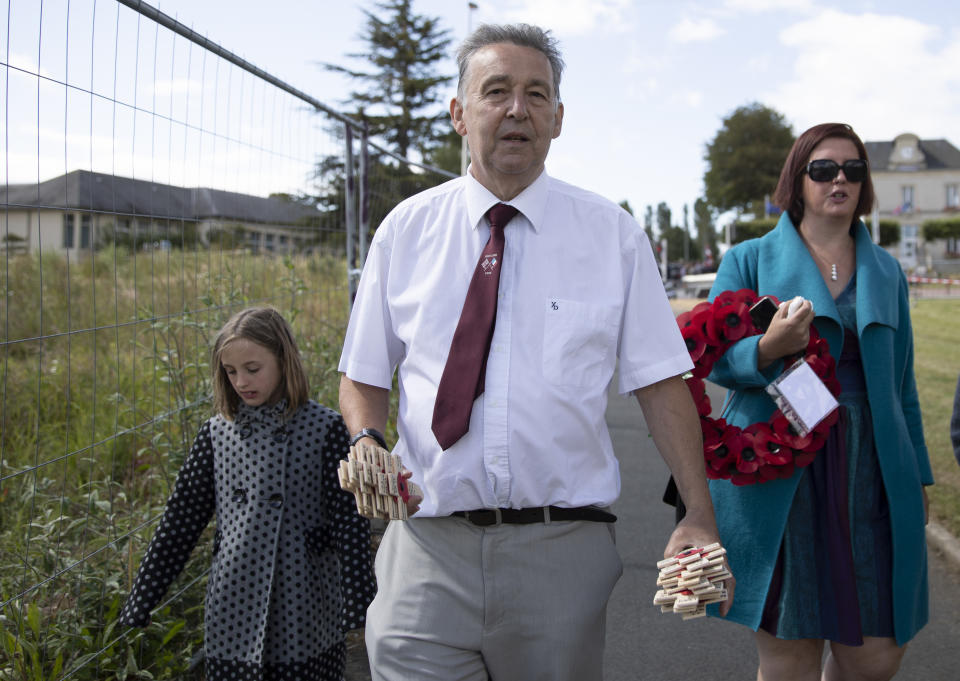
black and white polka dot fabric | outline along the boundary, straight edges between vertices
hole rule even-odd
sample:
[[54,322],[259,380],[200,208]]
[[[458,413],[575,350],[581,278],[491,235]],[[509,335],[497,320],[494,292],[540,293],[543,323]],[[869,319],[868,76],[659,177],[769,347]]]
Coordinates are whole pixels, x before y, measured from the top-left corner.
[[212,514],[217,513],[217,528],[205,604],[205,647],[208,679],[341,679],[343,667],[343,632],[363,626],[366,609],[374,594],[368,521],[357,515],[353,496],[339,488],[336,470],[348,447],[348,435],[340,415],[311,401],[285,423],[282,417],[284,404],[251,408],[243,404],[234,422],[217,416],[204,423],[180,473],[156,533],[146,553],[129,598],[120,615],[123,623],[142,626],[181,570]]

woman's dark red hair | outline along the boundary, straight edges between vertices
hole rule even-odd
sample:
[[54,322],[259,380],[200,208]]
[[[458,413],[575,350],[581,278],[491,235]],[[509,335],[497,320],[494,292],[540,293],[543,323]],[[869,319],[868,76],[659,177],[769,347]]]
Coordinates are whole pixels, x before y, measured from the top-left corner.
[[856,211],[854,215],[854,222],[872,209],[875,199],[870,165],[865,146],[859,137],[849,125],[841,123],[825,123],[811,127],[800,135],[795,142],[783,167],[773,199],[774,203],[788,213],[795,227],[799,227],[804,214],[803,195],[802,191],[804,170],[814,149],[827,138],[840,138],[850,140],[858,150],[859,158],[867,161],[868,168],[866,177],[861,183],[861,189]]

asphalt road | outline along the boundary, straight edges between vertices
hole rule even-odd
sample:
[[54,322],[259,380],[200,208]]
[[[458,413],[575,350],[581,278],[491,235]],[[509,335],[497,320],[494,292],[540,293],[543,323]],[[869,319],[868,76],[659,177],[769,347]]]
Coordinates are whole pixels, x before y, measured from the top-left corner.
[[[625,570],[608,605],[605,681],[685,681],[689,678],[755,680],[757,660],[752,631],[740,625],[708,617],[684,621],[672,614],[663,614],[652,604],[657,574],[655,563],[660,559],[674,522],[673,508],[660,502],[669,473],[648,435],[637,401],[611,393],[607,417],[623,478],[621,497],[613,509],[618,516],[617,539]],[[960,645],[956,636],[960,630],[960,568],[931,548],[930,561],[931,620],[909,646],[896,681],[957,681],[960,677]],[[713,404],[722,402],[722,390],[709,388]]]
[[[608,606],[604,681],[687,681],[692,678],[713,681],[750,681],[756,678],[757,659],[751,631],[740,625],[708,617],[684,621],[673,614],[663,614],[651,603],[656,590],[657,564],[674,524],[674,510],[660,501],[669,473],[648,435],[640,408],[633,397],[610,396],[607,420],[621,468],[622,492],[613,509],[618,516],[617,541],[625,569]],[[895,681],[958,681],[960,674],[960,566],[931,548],[930,555],[931,620],[910,645]],[[352,637],[349,643],[347,681],[368,681],[370,677],[361,637]],[[708,385],[713,405],[722,403],[722,390]]]

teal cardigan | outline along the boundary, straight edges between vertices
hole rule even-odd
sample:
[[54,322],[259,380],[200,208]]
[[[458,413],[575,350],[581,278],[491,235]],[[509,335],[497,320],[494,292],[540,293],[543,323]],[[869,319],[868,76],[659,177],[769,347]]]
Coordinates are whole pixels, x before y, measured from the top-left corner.
[[[913,366],[913,342],[906,277],[896,260],[873,242],[861,221],[855,227],[857,292],[856,297],[857,328],[877,451],[891,514],[893,553],[893,605],[895,636],[900,645],[910,640],[928,620],[927,560],[922,486],[934,483],[924,440]],[[789,511],[803,469],[799,469],[792,478],[739,487],[725,480],[711,481],[710,486],[722,541],[727,549],[736,584],[735,601],[727,618],[757,630]],[[747,288],[785,301],[799,294],[814,303],[816,329],[826,339],[834,359],[840,355],[844,331],[836,306],[816,266],[787,214],[783,214],[775,229],[763,237],[738,244],[723,257],[709,299],[724,291]],[[770,418],[775,406],[763,388],[783,370],[779,361],[762,372],[757,370],[757,335],[733,344],[715,365],[708,379],[729,389],[723,412],[729,423],[742,427]]]

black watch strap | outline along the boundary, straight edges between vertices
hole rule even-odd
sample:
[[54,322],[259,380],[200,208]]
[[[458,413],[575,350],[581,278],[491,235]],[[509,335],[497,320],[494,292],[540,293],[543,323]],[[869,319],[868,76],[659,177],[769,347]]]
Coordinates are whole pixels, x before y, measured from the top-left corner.
[[352,436],[349,443],[352,447],[361,439],[365,437],[369,437],[373,439],[384,449],[388,449],[385,437],[380,431],[372,428],[363,428]]

